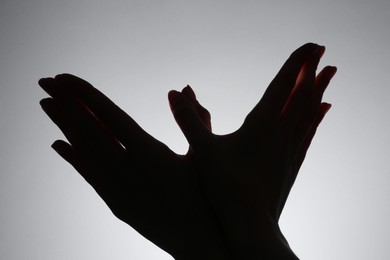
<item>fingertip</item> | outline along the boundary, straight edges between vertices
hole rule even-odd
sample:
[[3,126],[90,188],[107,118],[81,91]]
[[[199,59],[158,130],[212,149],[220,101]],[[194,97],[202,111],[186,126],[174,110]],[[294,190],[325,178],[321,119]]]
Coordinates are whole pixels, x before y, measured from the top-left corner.
[[39,104],[40,104],[42,108],[44,108],[48,106],[49,106],[53,99],[51,98],[43,98],[45,99],[41,99],[39,102]]
[[171,109],[173,111],[177,108],[177,104],[179,100],[180,96],[181,93],[175,90],[172,90],[168,92],[168,98]]
[[312,42],[308,42],[304,44],[299,48],[302,48],[316,50],[314,49],[318,48],[319,44],[317,43]]
[[38,80],[38,84],[41,86],[47,84],[50,79],[51,79],[53,78],[46,77],[45,78],[41,78]]
[[54,79],[58,84],[64,87],[66,87],[67,90],[72,89],[73,89],[73,92],[76,88],[76,86],[82,86],[89,85],[89,83],[82,79],[76,76],[69,73],[63,73],[55,76]]
[[192,88],[188,85],[184,88],[183,88],[182,92],[186,98],[187,96],[187,98],[192,101],[196,101],[196,97],[195,93]]
[[317,43],[311,42],[307,43],[302,46],[295,51],[295,53],[300,53],[301,51],[305,53],[314,53],[318,51],[321,47],[322,46]]
[[44,98],[39,101],[40,105],[43,106],[51,102],[51,100],[54,100],[52,98],[48,97],[49,98]]
[[336,66],[330,66],[330,68],[332,72],[332,77],[337,73],[338,69]]
[[56,140],[51,146],[58,154],[62,156],[63,152],[64,154],[65,148],[67,146],[69,145],[64,141],[62,140]]
[[326,114],[327,114],[330,109],[331,109],[332,105],[333,104],[327,103],[323,103],[322,106],[324,116]]
[[318,45],[318,47],[316,51],[317,52],[320,59],[321,59],[324,54],[326,50],[326,47],[322,45]]
[[85,171],[85,167],[83,166],[81,158],[78,154],[74,149],[71,144],[67,143],[66,141],[60,140],[56,140],[51,146],[56,152],[56,153],[73,166],[88,182],[92,181],[89,179],[87,180],[88,174],[89,173]]
[[333,66],[326,66],[316,77],[316,84],[321,93],[323,93],[327,88],[330,82],[336,73],[337,71],[337,67]]
[[332,105],[328,103],[323,102],[325,103],[321,103],[319,110],[317,114],[317,118],[315,120],[315,124],[317,128],[319,124],[320,124],[330,109],[331,109]]
[[327,66],[324,68],[324,72],[325,71],[327,72],[327,76],[330,78],[331,78],[335,75],[337,71],[337,67],[335,66]]
[[51,95],[53,95],[54,90],[55,86],[54,79],[52,78],[41,78],[38,82],[39,86],[48,94]]
[[69,73],[59,73],[61,74],[57,74],[54,78],[54,79],[59,80],[69,78],[75,78],[75,76]]

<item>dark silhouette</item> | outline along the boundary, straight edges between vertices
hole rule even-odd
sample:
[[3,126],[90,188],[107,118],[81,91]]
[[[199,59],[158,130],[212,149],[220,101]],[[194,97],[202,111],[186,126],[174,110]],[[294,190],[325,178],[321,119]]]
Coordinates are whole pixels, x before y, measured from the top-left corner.
[[331,105],[322,102],[322,95],[336,71],[335,67],[327,66],[316,76],[317,66],[325,50],[324,46],[308,43],[297,49],[288,59],[267,89],[263,97],[246,118],[242,126],[236,131],[227,135],[216,135],[211,133],[210,113],[199,104],[192,89],[188,86],[181,91],[170,91],[168,96],[173,116],[190,144],[187,155],[178,155],[147,133],[129,116],[89,83],[72,75],[64,74],[39,80],[39,85],[52,97],[41,100],[42,108],[63,132],[69,143],[61,140],[54,141],[52,147],[76,169],[97,192],[117,217],[127,223],[145,237],[177,259],[297,259],[279,228],[278,221],[290,191],[318,126]]

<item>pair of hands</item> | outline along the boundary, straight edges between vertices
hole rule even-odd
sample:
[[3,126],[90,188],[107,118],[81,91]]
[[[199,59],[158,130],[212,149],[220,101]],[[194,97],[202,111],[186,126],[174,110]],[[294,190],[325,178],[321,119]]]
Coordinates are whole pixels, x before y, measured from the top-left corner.
[[261,100],[247,116],[242,126],[236,131],[227,135],[216,135],[211,132],[210,113],[198,103],[194,91],[188,86],[181,91],[171,91],[168,95],[170,106],[175,119],[190,144],[187,155],[178,155],[147,133],[129,116],[104,95],[84,80],[68,74],[59,75],[54,78],[41,79],[38,84],[52,97],[41,100],[41,107],[64,134],[68,142],[58,140],[51,146],[81,174],[107,204],[117,217],[127,223],[145,237],[177,259],[297,259],[279,229],[278,221],[311,141],[320,122],[331,105],[322,102],[322,95],[336,71],[335,67],[327,66],[316,76],[316,69],[326,48],[308,42],[291,55],[267,89]]

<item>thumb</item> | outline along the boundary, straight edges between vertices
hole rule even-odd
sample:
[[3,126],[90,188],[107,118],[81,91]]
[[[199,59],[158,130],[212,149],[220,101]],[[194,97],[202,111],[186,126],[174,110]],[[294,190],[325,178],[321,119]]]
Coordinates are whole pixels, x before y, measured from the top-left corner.
[[199,115],[195,106],[191,102],[184,94],[174,90],[173,90],[168,93],[168,97],[171,110],[175,119],[181,130],[185,136],[190,146],[194,150],[198,150],[203,148],[210,142],[213,135],[212,134],[204,123]]
[[208,110],[201,105],[198,101],[194,92],[190,86],[188,84],[182,91],[181,93],[188,99],[195,109],[197,114],[210,132],[212,131],[211,122],[211,116]]

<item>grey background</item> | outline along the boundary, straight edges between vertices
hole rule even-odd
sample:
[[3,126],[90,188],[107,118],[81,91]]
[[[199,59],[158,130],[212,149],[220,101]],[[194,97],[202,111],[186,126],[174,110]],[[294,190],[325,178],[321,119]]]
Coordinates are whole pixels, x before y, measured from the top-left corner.
[[69,72],[88,80],[127,111],[144,129],[179,153],[186,151],[186,142],[171,116],[166,96],[169,89],[180,89],[189,83],[195,90],[199,98],[212,114],[214,128],[217,133],[228,133],[238,128],[246,115],[259,99],[266,87],[290,53],[305,42],[317,42],[326,46],[327,50],[320,67],[330,64],[338,66],[339,70],[324,98],[333,105],[316,137],[289,199],[281,220],[281,226],[293,249],[301,259],[355,259],[390,259],[389,162],[389,92],[390,1],[189,1],[97,1],[1,0],[0,7],[0,112],[1,120],[0,157],[0,259],[173,259],[113,216],[104,203],[78,174],[50,148],[51,142],[63,136],[41,110],[38,101],[47,95],[36,85],[39,78]]

